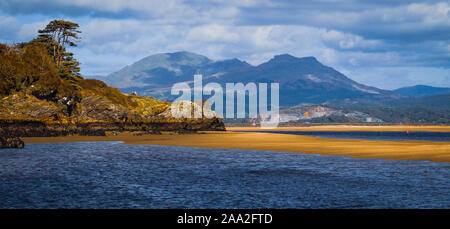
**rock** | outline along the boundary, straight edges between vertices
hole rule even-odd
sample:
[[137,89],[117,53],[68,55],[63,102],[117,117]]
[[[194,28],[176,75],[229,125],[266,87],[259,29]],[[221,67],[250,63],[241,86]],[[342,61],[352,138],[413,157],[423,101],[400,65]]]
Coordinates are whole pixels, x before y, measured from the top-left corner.
[[160,131],[156,130],[150,130],[152,131],[141,132],[135,133],[132,135],[137,136],[153,135],[162,135],[162,133]]
[[195,118],[195,114],[201,114],[201,117],[207,119],[211,119],[220,117],[212,110],[211,109],[211,105],[209,105],[209,103],[202,101],[190,102],[192,101],[178,101],[173,103],[172,104],[168,109],[167,109],[163,112],[159,114],[159,116],[167,118]]
[[153,135],[162,135],[162,133],[160,131],[156,130],[151,130],[153,131],[149,131],[148,134]]
[[176,130],[175,133],[180,134],[194,134],[198,132],[196,130],[182,129],[178,129],[180,130]]
[[24,143],[20,138],[14,137],[12,138],[0,137],[0,148],[24,148]]

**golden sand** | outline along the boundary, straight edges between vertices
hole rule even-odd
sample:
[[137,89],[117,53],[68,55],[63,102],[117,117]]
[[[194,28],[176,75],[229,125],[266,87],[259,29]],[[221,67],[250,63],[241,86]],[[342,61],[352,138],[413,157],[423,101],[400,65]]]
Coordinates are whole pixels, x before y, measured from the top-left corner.
[[163,145],[193,147],[212,148],[264,150],[270,151],[293,152],[312,154],[335,155],[346,155],[357,158],[380,158],[398,160],[426,160],[440,162],[450,162],[450,142],[414,141],[382,141],[360,140],[350,140],[323,138],[308,136],[269,133],[239,132],[229,132],[210,132],[202,134],[170,135],[155,135],[135,136],[129,133],[122,134],[115,136],[99,137],[77,136],[45,138],[23,138],[26,143],[69,142],[102,141],[122,141],[126,144],[141,145]]
[[295,127],[279,127],[274,129],[270,129],[264,130],[258,127],[227,127],[227,130],[232,131],[402,131],[433,132],[450,132],[450,126],[434,126],[396,125],[390,125],[370,126],[348,125],[313,125],[315,126]]

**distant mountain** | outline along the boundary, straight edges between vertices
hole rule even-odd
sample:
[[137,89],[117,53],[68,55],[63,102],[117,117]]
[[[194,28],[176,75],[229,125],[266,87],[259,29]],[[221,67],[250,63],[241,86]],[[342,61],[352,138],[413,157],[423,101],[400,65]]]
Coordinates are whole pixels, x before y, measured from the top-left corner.
[[358,111],[370,115],[370,116],[379,118],[385,122],[394,123],[422,123],[435,124],[437,123],[446,124],[450,123],[450,93],[447,94],[423,97],[418,98],[412,97],[374,101],[366,100],[361,100],[356,102],[340,101],[332,104],[332,108],[343,110]]
[[314,57],[299,58],[288,54],[278,55],[267,62],[257,66],[253,66],[243,61],[236,59],[217,61],[213,61],[204,56],[188,52],[177,52],[173,53],[158,54],[147,57],[106,77],[105,81],[109,84],[119,88],[126,93],[136,91],[141,95],[152,96],[161,99],[174,99],[170,94],[170,90],[173,84],[179,82],[192,82],[194,74],[202,74],[204,78],[204,84],[211,82],[216,82],[221,84],[242,82],[269,83],[275,82],[280,84],[280,105],[287,107],[312,103],[329,103],[333,101],[347,99],[367,99],[372,100],[401,98],[408,97],[394,92],[371,87],[355,82],[333,68],[323,65]]
[[213,61],[203,56],[188,52],[178,52],[176,53],[157,54],[142,59],[134,64],[125,67],[118,71],[107,76],[106,81],[111,85],[119,88],[140,87],[162,88],[170,86],[175,83],[185,81],[193,80],[193,75],[197,73],[200,67],[213,63]]
[[267,62],[255,67],[251,66],[224,73],[219,79],[213,79],[221,83],[234,82],[241,82],[245,83],[252,82],[275,82],[280,84],[280,105],[287,107],[311,103],[315,104],[332,102],[336,100],[351,99],[381,99],[402,97],[402,96],[392,92],[360,84],[346,77],[346,76],[332,68],[322,64],[313,57],[298,58],[287,54],[276,56]]
[[173,84],[180,82],[188,82],[192,81],[195,74],[201,74],[205,77],[217,77],[226,72],[241,68],[250,67],[248,63],[235,59],[219,61],[213,61],[204,56],[189,52],[183,51],[182,52],[158,54],[147,57],[131,65],[125,67],[118,71],[107,76],[104,80],[111,85],[119,88],[125,93],[130,93],[136,90],[140,95],[151,96],[161,99],[173,100],[175,97],[170,95],[170,90]]
[[438,95],[428,96],[417,98],[409,98],[394,100],[389,101],[385,103],[385,104],[393,106],[417,106],[426,107],[443,110],[449,110],[450,108],[450,93],[446,94],[444,94]]
[[406,87],[400,88],[393,91],[396,92],[400,94],[402,94],[413,97],[422,97],[439,95],[446,94],[450,94],[450,88],[439,87],[435,87],[423,85],[415,85],[417,86]]

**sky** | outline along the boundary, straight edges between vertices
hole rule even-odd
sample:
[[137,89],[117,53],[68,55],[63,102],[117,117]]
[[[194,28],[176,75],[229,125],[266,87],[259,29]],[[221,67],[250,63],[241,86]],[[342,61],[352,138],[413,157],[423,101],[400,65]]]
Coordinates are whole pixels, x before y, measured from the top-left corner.
[[287,53],[299,57],[314,56],[321,62],[343,73],[350,78],[364,84],[385,89],[392,89],[420,84],[435,86],[450,87],[450,5],[449,1],[371,0],[364,1],[350,0],[320,0],[316,1],[290,0],[146,0],[2,0],[0,4],[0,42],[11,44],[29,40],[37,36],[37,30],[43,28],[52,19],[63,19],[78,23],[82,32],[79,47],[70,49],[81,63],[82,73],[87,76],[96,75],[107,75],[152,54],[181,51],[188,51],[204,55],[214,60],[238,58],[256,66],[269,60],[275,55]]

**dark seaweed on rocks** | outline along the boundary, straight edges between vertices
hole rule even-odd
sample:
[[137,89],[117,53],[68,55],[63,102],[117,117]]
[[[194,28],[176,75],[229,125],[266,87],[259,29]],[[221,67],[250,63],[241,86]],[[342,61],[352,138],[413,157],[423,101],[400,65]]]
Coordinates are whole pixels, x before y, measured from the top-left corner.
[[0,129],[0,148],[24,148],[24,143],[20,138],[12,136],[8,134],[2,129]]

